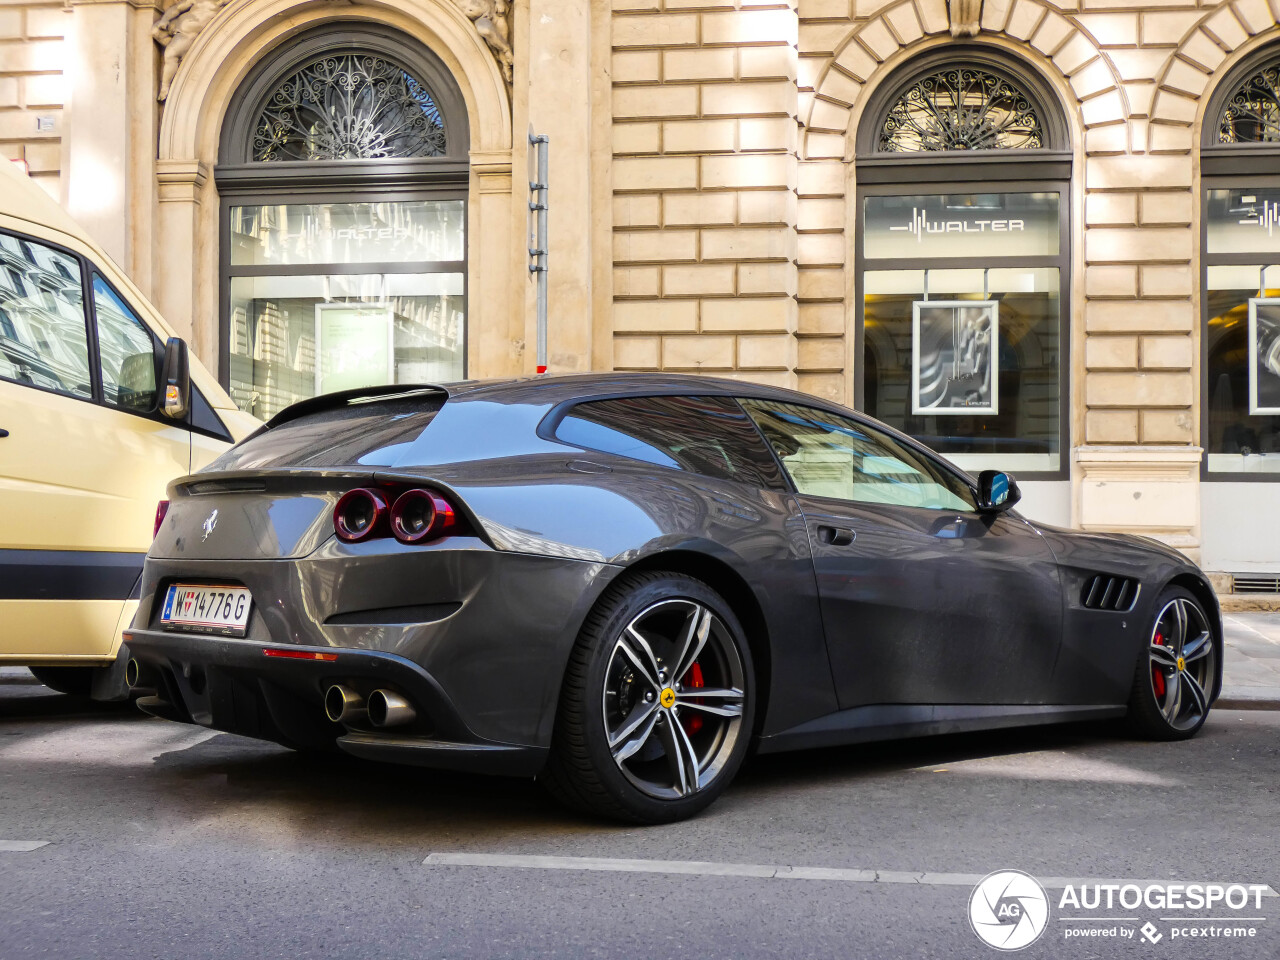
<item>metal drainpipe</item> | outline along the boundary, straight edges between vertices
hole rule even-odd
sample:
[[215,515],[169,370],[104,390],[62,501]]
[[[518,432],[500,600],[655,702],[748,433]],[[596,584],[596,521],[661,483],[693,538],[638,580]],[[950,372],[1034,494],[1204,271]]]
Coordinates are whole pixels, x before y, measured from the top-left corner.
[[549,138],[544,135],[536,135],[531,132],[528,140],[536,154],[536,174],[529,184],[531,198],[529,205],[533,222],[530,230],[529,271],[537,277],[537,374],[547,373],[547,319],[548,275],[547,256],[548,164]]

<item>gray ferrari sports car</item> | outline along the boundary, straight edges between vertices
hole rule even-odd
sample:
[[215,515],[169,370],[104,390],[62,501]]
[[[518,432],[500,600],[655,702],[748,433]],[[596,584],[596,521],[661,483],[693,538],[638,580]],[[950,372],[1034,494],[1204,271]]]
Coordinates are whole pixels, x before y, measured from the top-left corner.
[[128,634],[130,680],[149,714],[313,750],[338,748],[357,757],[538,778],[559,798],[590,813],[641,822],[673,821],[703,809],[729,784],[750,748],[769,752],[927,734],[1125,716],[1141,736],[1177,740],[1197,733],[1221,687],[1222,630],[1214,594],[1195,564],[1154,540],[1056,529],[1019,516],[1014,478],[992,470],[973,479],[919,443],[856,412],[794,391],[692,376],[603,374],[349,391],[298,402],[201,472],[172,483],[145,567],[138,615]]

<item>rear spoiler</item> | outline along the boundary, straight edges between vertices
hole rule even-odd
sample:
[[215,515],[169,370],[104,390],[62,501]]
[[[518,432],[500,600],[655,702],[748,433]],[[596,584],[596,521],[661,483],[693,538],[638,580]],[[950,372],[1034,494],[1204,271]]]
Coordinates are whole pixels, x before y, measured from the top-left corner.
[[450,394],[445,386],[433,384],[394,384],[359,388],[325,394],[297,402],[282,410],[265,423],[265,429],[271,429],[306,415],[361,403],[383,400],[421,397],[444,394],[446,401]]

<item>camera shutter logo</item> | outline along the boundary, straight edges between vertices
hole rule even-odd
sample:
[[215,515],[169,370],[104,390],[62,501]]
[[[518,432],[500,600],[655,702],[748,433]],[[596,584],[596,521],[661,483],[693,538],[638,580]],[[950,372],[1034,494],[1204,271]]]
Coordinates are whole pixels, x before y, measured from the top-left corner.
[[994,948],[1006,951],[1021,950],[1038,940],[1046,929],[1049,917],[1049,901],[1044,889],[1033,877],[1020,871],[1006,870],[991,873],[976,885],[969,899],[969,919],[975,934],[985,943]]

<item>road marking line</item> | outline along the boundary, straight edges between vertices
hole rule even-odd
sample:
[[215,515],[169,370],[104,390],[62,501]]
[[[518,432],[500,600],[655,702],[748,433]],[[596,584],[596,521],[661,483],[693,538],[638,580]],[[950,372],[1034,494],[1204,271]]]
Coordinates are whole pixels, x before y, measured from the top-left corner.
[[0,840],[0,852],[28,852],[33,851],[49,844],[49,841],[31,840]]
[[[773,879],[824,880],[848,882],[959,886],[975,886],[987,874],[936,873],[808,866],[746,864],[737,863],[555,856],[433,852],[424,859],[423,866],[456,866],[648,873],[707,876],[731,876]],[[1057,889],[1085,884],[1135,884],[1139,886],[1164,885],[1174,881],[1101,878],[1038,878],[1043,887]],[[1262,895],[1268,897],[1280,896],[1269,885]]]

